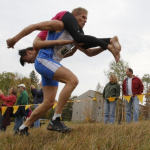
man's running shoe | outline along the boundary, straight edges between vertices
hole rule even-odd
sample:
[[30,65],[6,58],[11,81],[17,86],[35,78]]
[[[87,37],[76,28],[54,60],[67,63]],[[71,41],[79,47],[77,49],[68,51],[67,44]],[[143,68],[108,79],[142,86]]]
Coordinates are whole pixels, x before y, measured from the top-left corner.
[[47,127],[47,130],[50,130],[64,133],[69,132],[73,129],[67,127],[62,120],[62,118],[61,117],[57,117],[56,120],[51,120],[53,119],[49,120],[49,123]]
[[19,130],[20,135],[19,133],[19,135],[23,136],[24,135],[28,136],[29,135],[28,131],[28,127],[23,128],[25,129]]

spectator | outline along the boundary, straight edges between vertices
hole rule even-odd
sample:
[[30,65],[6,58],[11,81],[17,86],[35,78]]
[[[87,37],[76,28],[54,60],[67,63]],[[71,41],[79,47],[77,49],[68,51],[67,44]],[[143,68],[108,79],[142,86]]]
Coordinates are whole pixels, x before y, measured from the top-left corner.
[[[2,104],[2,108],[4,106],[13,106],[15,104],[16,100],[16,96],[17,92],[16,88],[12,87],[12,89],[11,87],[8,93],[9,93],[9,96],[5,97],[1,90],[0,91],[0,98],[2,101],[6,101]],[[7,126],[10,125],[10,116],[13,116],[13,107],[7,107],[7,108],[3,116],[0,117],[0,130],[2,131],[6,131]]]
[[131,118],[132,102],[133,104],[133,120],[134,122],[138,122],[139,114],[139,101],[136,95],[138,94],[142,94],[143,92],[144,87],[141,80],[137,77],[133,75],[133,70],[131,68],[127,68],[126,73],[127,77],[124,81],[122,85],[123,94],[126,95],[130,95],[131,97],[130,102],[129,100],[129,104],[126,100],[125,102],[126,116],[126,120],[128,123],[131,122]]
[[28,115],[24,118],[28,119],[30,116],[32,112],[31,105],[28,109],[29,110],[28,113]]
[[[32,110],[31,105],[28,109],[28,113],[26,117],[25,118],[26,121],[30,116],[32,112]],[[33,124],[29,127],[32,128],[33,128],[34,124]]]
[[[20,106],[22,107],[19,107],[17,111],[14,116],[15,116],[15,122],[14,129],[12,129],[16,132],[14,133],[17,134],[19,130],[19,128],[23,122],[24,116],[28,115],[25,113],[25,111],[24,106]],[[17,101],[17,104],[15,105],[27,105],[28,103],[28,94],[25,90],[25,85],[24,84],[20,84],[18,87],[18,91],[20,92],[20,95]]]
[[[111,74],[109,78],[109,83],[107,83],[103,91],[103,97],[105,100],[104,115],[104,123],[107,124],[110,117],[110,124],[113,124],[115,120],[115,115],[116,101],[120,95],[120,85],[118,83],[118,79],[116,75],[112,74]],[[114,101],[110,101],[107,99],[111,97],[117,97]]]
[[[40,83],[39,86],[40,86],[40,90],[37,90],[34,85],[31,85],[31,92],[34,98],[34,104],[38,104],[37,105],[34,105],[34,108],[38,107],[38,105],[39,103],[40,105],[43,101],[43,94],[42,83]],[[40,121],[38,118],[38,120],[34,122],[34,127],[36,128],[40,127]]]

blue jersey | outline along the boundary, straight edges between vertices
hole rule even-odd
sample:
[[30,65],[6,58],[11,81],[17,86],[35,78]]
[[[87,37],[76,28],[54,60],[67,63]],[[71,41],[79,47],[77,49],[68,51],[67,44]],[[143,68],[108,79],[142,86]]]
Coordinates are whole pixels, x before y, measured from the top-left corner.
[[[42,49],[39,51],[46,51],[46,53],[50,53],[49,54],[54,61],[59,62],[62,60],[65,55],[71,52],[72,52],[72,47],[75,45],[73,44],[69,44],[67,45],[55,46],[48,48]],[[47,36],[46,40],[59,40],[63,39],[66,40],[73,40],[73,39],[69,33],[65,30],[62,31],[57,33],[58,32],[55,32],[49,31]]]
[[[42,75],[42,86],[58,86],[58,82],[53,80],[53,77],[57,69],[62,66],[59,62],[62,60],[65,55],[71,52],[72,52],[72,47],[75,45],[71,44],[67,44],[69,45],[59,46],[55,46],[48,48],[44,48],[40,50],[37,57],[35,61],[35,68],[38,73]],[[47,40],[62,40],[60,39],[69,40],[73,40],[73,39],[70,35],[66,30],[63,30],[63,31],[56,33],[58,32],[53,32],[49,31],[47,36]]]

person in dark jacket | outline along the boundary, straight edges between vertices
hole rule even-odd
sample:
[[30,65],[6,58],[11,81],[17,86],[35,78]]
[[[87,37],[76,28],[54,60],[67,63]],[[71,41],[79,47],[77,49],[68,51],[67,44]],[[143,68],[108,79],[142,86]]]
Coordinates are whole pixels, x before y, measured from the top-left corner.
[[[40,86],[40,90],[37,90],[34,85],[31,85],[31,92],[34,98],[34,104],[38,104],[37,105],[34,105],[34,108],[38,107],[38,105],[39,103],[40,105],[43,101],[43,94],[42,83],[40,83],[39,86]],[[34,122],[34,127],[36,128],[40,127],[40,121],[38,118],[38,120]]]
[[131,68],[127,68],[126,73],[127,77],[124,81],[122,85],[122,89],[123,93],[125,96],[130,95],[131,97],[130,102],[129,100],[129,104],[126,100],[125,102],[126,114],[126,120],[128,123],[131,122],[131,118],[132,102],[133,104],[133,120],[134,122],[138,122],[139,114],[139,101],[136,95],[144,93],[143,92],[144,87],[141,80],[137,77],[133,75],[133,70]]
[[[120,85],[118,83],[118,79],[116,75],[115,74],[111,74],[109,78],[109,83],[107,83],[103,91],[103,97],[105,100],[104,115],[104,123],[106,124],[108,123],[108,119],[110,122],[110,124],[113,124],[115,120],[115,115],[116,101],[120,95]],[[113,101],[109,101],[108,97],[109,98],[111,97],[118,97]],[[110,118],[110,121],[109,119]]]
[[[12,106],[14,105],[16,101],[16,97],[17,91],[15,87],[11,87],[13,88],[10,88],[9,92],[9,96],[5,97],[1,90],[0,91],[0,100],[4,101],[4,104],[3,102],[2,107],[8,106]],[[7,108],[3,116],[0,117],[0,131],[6,131],[7,126],[11,125],[10,124],[10,117],[13,116],[13,107],[7,107]]]
[[[24,84],[20,84],[18,87],[18,91],[20,92],[20,95],[17,101],[16,105],[26,105],[28,104],[28,94],[25,90],[25,85]],[[21,125],[22,123],[23,125],[23,120],[25,115],[22,113],[22,109],[23,108],[19,107],[17,112],[16,113],[15,120],[14,129],[12,129],[16,132],[14,133],[17,134],[19,130],[19,128]],[[22,106],[24,107],[26,106]]]

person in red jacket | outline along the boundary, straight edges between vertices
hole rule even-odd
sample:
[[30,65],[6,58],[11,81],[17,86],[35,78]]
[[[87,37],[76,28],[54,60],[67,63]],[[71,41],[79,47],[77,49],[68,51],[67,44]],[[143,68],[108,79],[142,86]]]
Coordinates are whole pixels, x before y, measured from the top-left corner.
[[[9,92],[9,96],[5,97],[1,90],[0,91],[0,100],[4,101],[4,104],[3,102],[2,107],[7,106],[13,106],[15,104],[16,100],[17,89],[13,87],[11,88],[10,88]],[[13,111],[13,107],[7,107],[7,108],[3,116],[0,117],[0,131],[6,131],[6,128],[9,124],[10,126],[10,116],[11,116]]]
[[122,85],[122,88],[123,94],[127,96],[127,95],[131,95],[131,98],[128,104],[127,100],[125,103],[126,113],[126,120],[127,122],[131,122],[131,118],[132,102],[133,104],[133,121],[136,122],[138,121],[139,115],[139,101],[136,95],[142,94],[143,92],[144,87],[141,80],[137,77],[133,75],[133,70],[131,68],[127,68],[126,73],[127,77],[124,81]]

